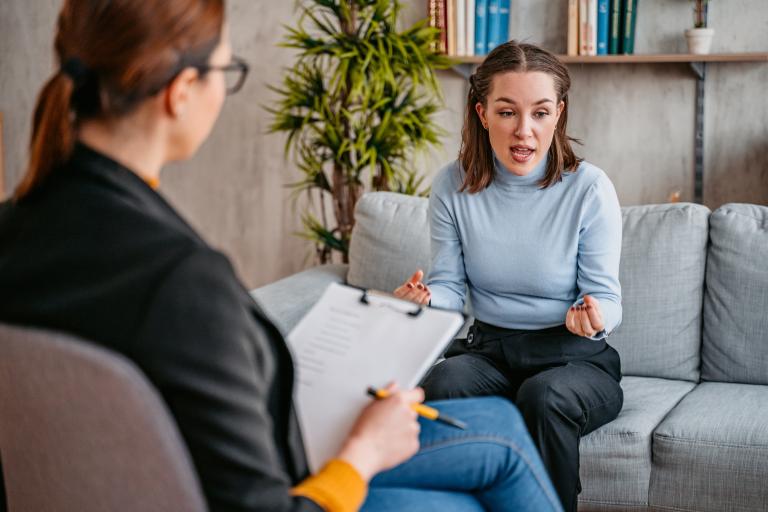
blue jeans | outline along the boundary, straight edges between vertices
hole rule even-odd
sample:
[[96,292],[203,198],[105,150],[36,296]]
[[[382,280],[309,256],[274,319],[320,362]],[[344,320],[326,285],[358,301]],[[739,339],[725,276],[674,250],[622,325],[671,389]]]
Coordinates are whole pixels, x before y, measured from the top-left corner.
[[467,423],[469,429],[463,430],[421,418],[421,450],[408,461],[375,477],[371,482],[367,499],[361,512],[398,511],[441,512],[499,510],[547,512],[563,510],[522,418],[515,406],[505,399],[496,397],[481,397],[430,402],[431,406]]

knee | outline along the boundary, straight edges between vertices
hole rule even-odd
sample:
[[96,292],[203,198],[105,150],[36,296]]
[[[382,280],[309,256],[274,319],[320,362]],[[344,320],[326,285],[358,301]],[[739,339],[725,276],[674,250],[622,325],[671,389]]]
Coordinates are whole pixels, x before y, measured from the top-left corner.
[[537,422],[557,422],[563,420],[577,420],[582,414],[582,410],[575,401],[569,397],[569,393],[558,384],[534,377],[524,382],[518,390],[516,402],[527,421],[535,420]]
[[463,356],[456,356],[445,360],[434,366],[422,383],[425,394],[426,400],[438,400],[471,397],[479,394],[476,388],[476,380],[473,375],[472,368],[468,361],[465,361]]
[[433,367],[424,380],[421,385],[425,393],[426,400],[439,400],[455,398],[459,398],[467,396],[466,391],[470,383],[464,378],[462,369],[457,365],[453,359],[446,359]]

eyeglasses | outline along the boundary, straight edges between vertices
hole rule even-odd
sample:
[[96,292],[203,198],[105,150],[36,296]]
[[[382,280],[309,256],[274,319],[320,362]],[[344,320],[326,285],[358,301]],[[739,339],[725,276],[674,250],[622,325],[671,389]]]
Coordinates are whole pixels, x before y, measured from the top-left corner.
[[208,65],[208,64],[193,66],[202,73],[213,71],[224,71],[226,88],[226,95],[232,95],[239,91],[242,87],[246,79],[249,69],[249,67],[245,60],[235,56],[233,56],[230,64],[219,66]]

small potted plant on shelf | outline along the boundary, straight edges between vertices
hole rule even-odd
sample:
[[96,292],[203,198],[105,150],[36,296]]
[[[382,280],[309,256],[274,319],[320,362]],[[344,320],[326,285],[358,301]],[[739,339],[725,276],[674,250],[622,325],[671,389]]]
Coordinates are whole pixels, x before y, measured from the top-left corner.
[[709,54],[714,30],[707,27],[707,13],[709,0],[694,0],[694,28],[688,29],[685,32],[689,53],[694,54]]

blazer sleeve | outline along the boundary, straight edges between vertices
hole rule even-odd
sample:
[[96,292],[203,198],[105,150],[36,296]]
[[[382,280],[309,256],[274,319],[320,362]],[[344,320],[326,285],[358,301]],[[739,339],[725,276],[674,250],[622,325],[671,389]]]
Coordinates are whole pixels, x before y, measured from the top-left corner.
[[[321,507],[305,496],[296,495],[277,448],[273,422],[266,403],[276,398],[271,385],[276,370],[267,330],[256,321],[243,298],[244,291],[226,258],[213,250],[205,249],[187,256],[170,271],[149,302],[144,321],[132,350],[135,359],[162,394],[175,419],[193,460],[211,511],[319,511]],[[291,400],[290,395],[278,399]]]

